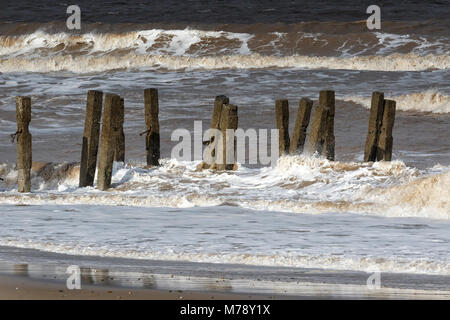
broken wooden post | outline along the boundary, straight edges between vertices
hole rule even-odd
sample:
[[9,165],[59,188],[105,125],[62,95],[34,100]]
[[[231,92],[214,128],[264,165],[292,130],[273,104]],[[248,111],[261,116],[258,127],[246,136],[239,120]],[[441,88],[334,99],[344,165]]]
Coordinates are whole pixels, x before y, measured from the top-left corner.
[[377,153],[378,143],[383,115],[384,105],[384,94],[380,92],[373,92],[372,95],[369,122],[364,154],[364,162],[372,161],[376,161]]
[[331,90],[324,90],[320,91],[319,98],[319,103],[327,108],[328,108],[328,112],[326,124],[326,129],[324,135],[324,147],[322,151],[322,155],[326,157],[329,160],[334,161],[335,157],[335,143],[334,128],[335,106],[335,92]]
[[[236,105],[228,104],[223,104],[221,113],[220,118],[220,122],[219,126],[221,130],[222,134],[222,145],[218,145],[219,151],[216,158],[217,170],[233,170],[235,167],[235,131],[238,126],[238,108]],[[220,140],[217,142],[220,143]]]
[[110,188],[111,183],[114,154],[116,148],[118,123],[118,116],[120,112],[120,96],[113,94],[106,94],[105,99],[104,112],[102,124],[101,139],[97,180],[97,189],[106,190]]
[[[220,121],[222,113],[222,109],[224,104],[229,104],[229,98],[224,95],[220,95],[215,97],[214,105],[212,118],[211,129],[221,130],[220,127]],[[211,168],[215,161],[216,153],[216,149],[218,145],[218,141],[215,141],[215,137],[212,133],[208,142],[207,140],[208,147],[211,152],[207,152],[202,162],[198,165],[197,169],[206,169]]]
[[303,152],[305,142],[306,138],[306,131],[310,121],[310,117],[313,104],[313,101],[307,98],[302,98],[299,103],[298,111],[292,139],[290,143],[289,153],[293,154],[294,153],[299,153]]
[[100,131],[100,124],[102,109],[103,92],[97,91],[88,91],[87,100],[84,131],[82,142],[82,150],[80,166],[79,187],[93,186],[95,175]]
[[392,155],[393,142],[393,138],[392,134],[395,118],[396,106],[396,102],[392,100],[384,100],[384,108],[382,121],[377,151],[377,160],[391,161]]
[[290,141],[289,134],[289,108],[287,99],[276,100],[275,106],[276,110],[276,116],[277,128],[279,131],[279,154],[280,156],[289,152]]
[[31,192],[31,177],[32,155],[32,137],[29,131],[29,124],[31,120],[31,99],[28,97],[16,97],[16,110],[17,132],[17,151],[18,183],[18,192]]
[[124,100],[122,97],[120,100],[120,106],[118,115],[117,120],[118,122],[117,139],[114,157],[114,161],[119,162],[125,162],[125,138],[123,126],[124,122]]
[[160,152],[160,135],[158,113],[159,113],[158,90],[154,88],[144,90],[145,110],[145,118],[147,130],[146,141],[146,149],[147,165],[159,166]]
[[325,106],[321,104],[317,104],[314,109],[310,130],[308,141],[306,147],[306,152],[312,155],[317,152],[321,156],[324,145],[325,139],[324,137],[327,129],[327,125],[328,115],[329,109]]

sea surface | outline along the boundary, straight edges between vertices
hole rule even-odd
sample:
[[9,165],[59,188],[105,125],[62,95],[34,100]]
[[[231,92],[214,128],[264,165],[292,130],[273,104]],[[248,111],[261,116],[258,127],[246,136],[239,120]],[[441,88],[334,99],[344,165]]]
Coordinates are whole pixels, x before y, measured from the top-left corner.
[[[380,1],[382,24],[380,30],[367,30],[366,1],[231,1],[212,3],[208,1],[99,1],[78,1],[82,12],[81,30],[67,30],[66,4],[41,1],[38,6],[32,1],[14,1],[4,5],[0,13],[0,178],[0,246],[79,255],[148,260],[164,260],[266,266],[441,275],[450,276],[450,3],[446,1],[403,1],[399,3]],[[195,121],[202,121],[203,131],[210,127],[214,96],[225,94],[238,109],[240,129],[275,129],[275,99],[287,98],[290,105],[290,129],[294,124],[299,101],[303,96],[317,101],[319,91],[329,89],[336,91],[336,161],[303,155],[284,156],[273,166],[240,164],[236,172],[197,171],[196,167],[200,160],[182,161],[173,157],[170,151],[180,141],[171,139],[172,131],[181,128],[193,131]],[[90,187],[78,188],[79,162],[88,89],[116,93],[125,99],[126,162],[114,164],[112,189],[103,192]],[[369,117],[370,99],[373,91],[380,91],[397,103],[392,162],[363,163],[363,155]],[[29,95],[32,100],[33,161],[40,161],[34,166],[31,194],[17,194],[16,144],[11,144],[10,135],[16,131],[14,96]],[[147,168],[145,162],[145,140],[139,133],[145,130],[143,92],[144,88],[159,88],[161,140],[161,167]],[[20,259],[10,255],[2,260]]]

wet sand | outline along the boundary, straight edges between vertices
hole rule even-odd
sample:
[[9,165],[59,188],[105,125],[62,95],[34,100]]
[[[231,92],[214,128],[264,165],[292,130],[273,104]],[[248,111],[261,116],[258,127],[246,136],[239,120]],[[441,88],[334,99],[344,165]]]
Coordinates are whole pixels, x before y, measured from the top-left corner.
[[[199,300],[278,299],[450,299],[450,284],[447,276],[398,273],[380,273],[380,287],[371,289],[367,285],[367,279],[371,274],[364,272],[320,269],[273,267],[211,263],[199,263],[179,261],[146,260],[58,254],[34,250],[0,246],[0,299],[139,299],[162,300]],[[79,265],[81,290],[69,290],[66,284],[68,277],[67,266]]]
[[253,299],[267,299],[280,298],[275,296],[257,295],[227,294],[212,292],[199,292],[176,290],[156,290],[144,289],[111,287],[105,286],[100,287],[94,286],[86,286],[79,290],[68,290],[64,283],[45,281],[19,277],[15,276],[0,276],[0,300],[230,300]]

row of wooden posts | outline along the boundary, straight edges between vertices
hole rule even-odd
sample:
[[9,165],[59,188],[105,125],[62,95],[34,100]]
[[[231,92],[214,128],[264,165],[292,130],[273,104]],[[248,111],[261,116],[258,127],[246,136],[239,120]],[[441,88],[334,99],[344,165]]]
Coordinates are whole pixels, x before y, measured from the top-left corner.
[[[318,154],[323,156],[330,160],[335,161],[335,142],[334,129],[335,107],[335,92],[331,90],[325,90],[319,92],[319,99],[314,109],[311,122],[308,141],[305,148],[305,142],[308,128],[313,107],[313,101],[308,98],[303,98],[300,100],[293,134],[291,141],[289,135],[289,111],[288,100],[284,99],[276,101],[276,113],[277,127],[279,130],[279,154],[292,154],[304,152],[310,154]],[[395,118],[396,101],[384,99],[384,94],[380,92],[373,92],[372,96],[368,132],[366,140],[364,156],[364,161],[390,161],[392,157],[392,149],[393,141],[392,132]]]
[[[97,188],[107,190],[111,185],[113,161],[125,161],[125,137],[123,128],[124,118],[124,99],[115,94],[104,94],[100,91],[88,91],[87,98],[84,132],[82,142],[79,183],[80,187],[93,186],[97,168]],[[276,121],[279,132],[279,155],[300,153],[319,154],[334,162],[335,154],[334,120],[335,114],[335,93],[331,89],[319,92],[319,99],[315,105],[308,97],[300,99],[292,140],[289,135],[289,105],[286,99],[276,100],[275,105]],[[394,122],[396,105],[395,101],[384,99],[383,93],[375,92],[372,95],[369,123],[364,155],[364,161],[391,161],[393,140],[392,133]],[[214,105],[211,128],[220,130],[223,134],[223,146],[218,146],[219,141],[215,141],[213,136],[205,143],[214,145],[208,159],[200,164],[199,169],[231,170],[235,168],[234,155],[226,155],[226,129],[236,130],[238,126],[238,107],[229,103],[229,98],[225,96],[216,96]],[[16,109],[17,131],[12,137],[12,141],[17,135],[17,144],[18,192],[31,192],[32,143],[32,137],[29,131],[29,124],[31,120],[31,99],[27,97],[16,97]],[[158,90],[153,88],[144,90],[144,98],[146,130],[140,134],[146,134],[146,156],[148,165],[158,166],[160,157],[160,139]],[[214,163],[215,151],[218,147],[222,148],[225,161]],[[305,144],[311,113],[312,117],[308,140]],[[100,151],[98,156],[100,129],[102,123]]]
[[[113,163],[115,161],[125,162],[125,137],[123,128],[124,118],[124,99],[117,95],[113,94],[105,94],[105,98],[101,134],[101,142],[98,160],[97,187],[102,190],[110,189]],[[97,164],[97,155],[99,142],[100,124],[102,109],[103,92],[98,91],[89,91],[87,100],[85,124],[82,145],[82,150],[80,166],[80,174],[79,187],[93,186]],[[160,153],[160,134],[158,114],[159,112],[158,93],[157,89],[145,89],[144,96],[146,131],[141,134],[146,134],[146,142],[147,164],[156,166],[159,165]]]

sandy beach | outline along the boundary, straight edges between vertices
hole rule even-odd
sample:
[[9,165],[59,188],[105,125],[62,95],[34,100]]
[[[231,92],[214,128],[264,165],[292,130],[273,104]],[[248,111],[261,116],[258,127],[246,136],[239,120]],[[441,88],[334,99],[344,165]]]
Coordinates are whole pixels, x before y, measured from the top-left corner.
[[0,276],[0,300],[238,300],[259,299],[279,299],[284,297],[259,295],[226,294],[215,292],[197,292],[177,290],[159,290],[128,288],[111,287],[105,286],[100,287],[89,285],[79,290],[68,290],[64,283],[57,283],[48,281],[36,280],[12,276]]
[[[297,299],[450,299],[448,278],[443,276],[384,273],[380,275],[381,284],[379,288],[367,288],[367,278],[371,275],[363,272],[297,268],[249,266],[228,264],[197,263],[177,261],[156,261],[109,258],[90,256],[78,256],[43,252],[38,250],[20,249],[1,246],[0,251],[0,299],[135,299],[180,300]],[[68,266],[80,265],[80,289],[69,290],[66,282],[71,273],[66,273]],[[17,263],[21,260],[34,261],[31,263]],[[14,262],[6,262],[5,258],[9,260]]]

